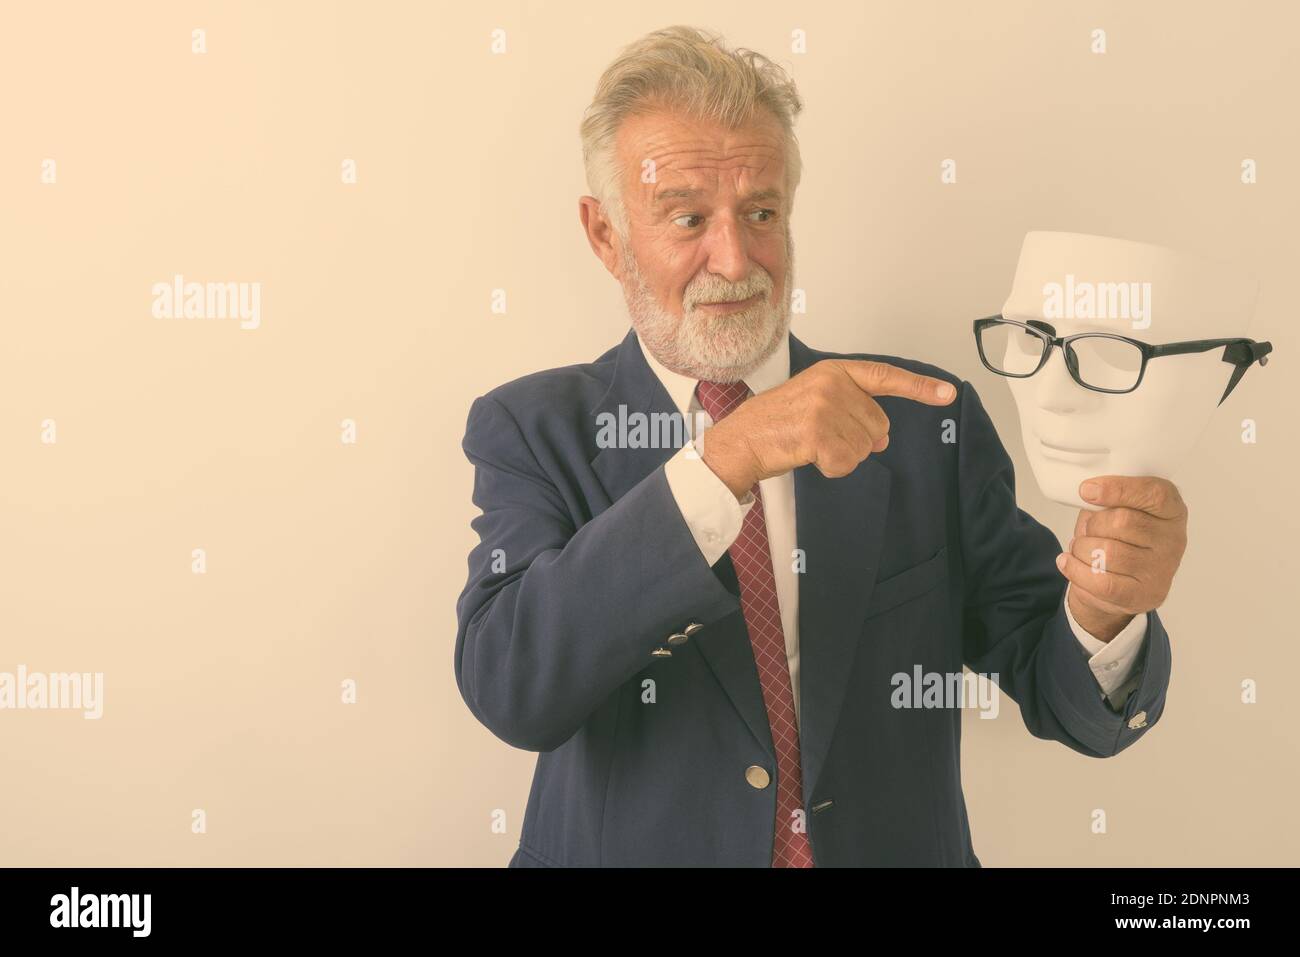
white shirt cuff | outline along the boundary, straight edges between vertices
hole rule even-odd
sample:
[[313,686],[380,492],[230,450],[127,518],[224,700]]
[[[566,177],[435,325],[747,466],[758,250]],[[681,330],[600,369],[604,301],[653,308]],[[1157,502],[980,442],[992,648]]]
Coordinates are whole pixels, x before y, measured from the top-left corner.
[[708,565],[712,566],[724,555],[739,535],[744,517],[754,502],[753,492],[747,492],[744,500],[739,501],[726,485],[706,464],[692,443],[687,443],[664,464],[665,475],[676,503]]
[[1067,587],[1064,599],[1067,620],[1075,636],[1090,656],[1089,666],[1104,694],[1109,696],[1124,684],[1130,676],[1141,652],[1147,629],[1147,618],[1145,614],[1135,615],[1132,621],[1109,642],[1103,642],[1085,630],[1073,617],[1068,602],[1070,583]]

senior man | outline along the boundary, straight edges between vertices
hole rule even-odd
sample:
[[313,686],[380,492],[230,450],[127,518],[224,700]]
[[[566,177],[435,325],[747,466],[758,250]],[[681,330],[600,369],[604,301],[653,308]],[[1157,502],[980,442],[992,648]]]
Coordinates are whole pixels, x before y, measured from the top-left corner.
[[[1185,548],[1186,507],[1164,479],[1100,476],[1065,554],[1053,534],[1016,506],[1012,464],[971,384],[917,359],[819,352],[789,334],[793,255],[789,222],[801,167],[793,125],[802,105],[792,82],[772,61],[693,28],[675,27],[651,33],[625,50],[604,73],[580,129],[591,196],[579,199],[579,216],[592,250],[623,287],[632,327],[622,342],[592,362],[536,373],[498,387],[472,402],[463,447],[475,469],[476,545],[459,605],[455,665],[458,687],[474,715],[507,744],[540,753],[513,866],[769,866],[916,865],[977,866],[959,775],[960,705],[944,694],[898,696],[899,677],[989,675],[1017,702],[1028,732],[1097,758],[1116,754],[1143,736],[1161,716],[1170,669],[1169,638],[1157,615]],[[669,416],[687,430],[679,448],[608,426]],[[1096,548],[1109,557],[1103,573],[1093,571]]]

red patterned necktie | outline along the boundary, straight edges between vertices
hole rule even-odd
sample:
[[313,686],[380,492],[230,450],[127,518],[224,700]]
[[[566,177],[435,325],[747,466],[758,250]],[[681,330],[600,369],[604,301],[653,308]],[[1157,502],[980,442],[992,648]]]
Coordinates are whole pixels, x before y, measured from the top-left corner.
[[[743,519],[741,531],[729,551],[740,586],[742,610],[751,643],[777,757],[775,834],[772,867],[813,867],[813,861],[803,808],[799,737],[796,723],[789,667],[760,489],[756,483],[752,490],[755,500]],[[744,381],[725,384],[700,380],[696,389],[700,403],[716,424],[751,395]]]

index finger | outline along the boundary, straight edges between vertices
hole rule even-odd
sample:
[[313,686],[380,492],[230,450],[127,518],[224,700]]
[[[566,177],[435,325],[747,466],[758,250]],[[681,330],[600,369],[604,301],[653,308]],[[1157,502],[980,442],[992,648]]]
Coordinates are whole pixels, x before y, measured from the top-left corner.
[[911,372],[896,366],[872,360],[846,360],[835,360],[850,376],[858,387],[871,396],[893,396],[905,398],[931,405],[947,405],[956,397],[956,388],[944,380]]
[[[1137,476],[1105,475],[1087,479],[1080,485],[1079,494],[1085,500],[1104,507],[1125,507],[1135,509],[1162,519],[1179,519],[1185,511],[1185,505],[1175,485],[1166,479],[1154,476]],[[1089,487],[1096,486],[1095,493]]]

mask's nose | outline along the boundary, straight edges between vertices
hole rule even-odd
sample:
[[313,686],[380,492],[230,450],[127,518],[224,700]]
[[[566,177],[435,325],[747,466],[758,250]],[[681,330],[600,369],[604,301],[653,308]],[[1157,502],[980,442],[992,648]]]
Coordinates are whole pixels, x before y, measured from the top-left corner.
[[1029,381],[1033,384],[1033,396],[1038,407],[1043,410],[1062,415],[1072,414],[1096,406],[1102,394],[1084,388],[1074,381],[1067,366],[1063,348],[1053,347],[1046,363]]

